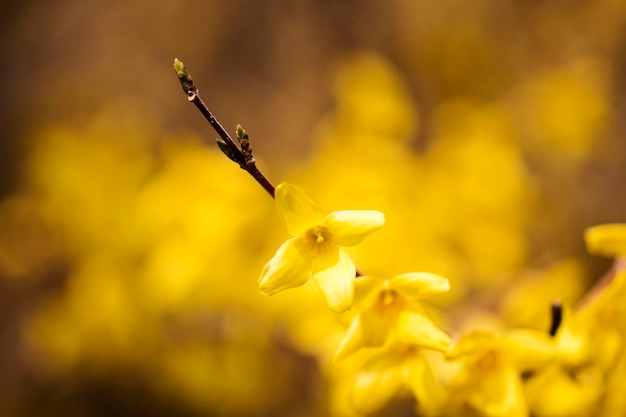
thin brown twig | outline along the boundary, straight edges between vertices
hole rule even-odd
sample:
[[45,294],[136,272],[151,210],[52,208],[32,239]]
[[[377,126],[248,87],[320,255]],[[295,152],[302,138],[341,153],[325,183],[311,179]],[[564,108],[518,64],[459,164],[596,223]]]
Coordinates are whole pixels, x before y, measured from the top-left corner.
[[[254,157],[250,154],[246,155],[215,117],[201,98],[198,90],[184,64],[179,60],[175,58],[174,65],[175,70],[183,89],[187,95],[189,101],[193,103],[200,111],[223,141],[227,148],[227,150],[222,149],[230,159],[239,164],[240,167],[248,172],[268,193],[273,199],[275,195],[275,188],[272,184],[257,167]],[[362,272],[356,269],[355,277],[363,276]]]
[[198,90],[183,63],[175,58],[174,66],[183,89],[188,96],[188,100],[194,104],[200,111],[227,146],[229,150],[229,157],[234,161],[238,163],[240,167],[246,171],[274,198],[275,188],[272,184],[257,167],[255,159],[251,155],[246,156],[241,149],[215,117],[201,98]]

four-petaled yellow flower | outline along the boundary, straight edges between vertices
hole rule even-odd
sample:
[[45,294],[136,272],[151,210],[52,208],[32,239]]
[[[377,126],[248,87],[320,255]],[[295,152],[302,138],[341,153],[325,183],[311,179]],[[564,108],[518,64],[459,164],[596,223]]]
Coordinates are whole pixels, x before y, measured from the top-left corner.
[[384,345],[392,333],[401,342],[443,351],[449,347],[450,339],[448,335],[434,324],[420,301],[446,292],[450,289],[448,279],[429,273],[405,273],[388,280],[370,276],[357,278],[355,304],[362,309],[352,322],[335,355],[337,360],[348,356],[363,347],[375,347]]
[[523,390],[522,378],[524,373],[541,369],[551,363],[556,353],[555,344],[548,334],[530,330],[517,330],[507,332],[501,336],[478,331],[465,336],[446,354],[447,359],[463,361],[458,373],[449,384],[450,400],[449,407],[453,410],[452,415],[470,415],[468,408],[480,415],[492,417],[528,417],[528,411]]
[[[616,258],[612,268],[595,284],[577,310],[567,317],[556,336],[562,365],[534,385],[529,386],[530,399],[536,404],[535,410],[547,408],[545,399],[550,397],[550,411],[559,410],[561,415],[575,416],[592,415],[605,417],[626,414],[626,398],[623,394],[626,383],[626,280],[626,224],[606,224],[592,227],[585,231],[585,240],[590,253]],[[568,401],[555,401],[555,392],[559,394]]]
[[410,391],[417,401],[417,411],[420,416],[438,416],[444,403],[445,393],[443,388],[435,376],[427,361],[418,347],[404,344],[394,344],[383,350],[374,352],[369,359],[357,373],[351,392],[351,402],[356,410],[365,414],[370,414],[378,411],[391,400]]
[[617,258],[612,268],[589,292],[587,297],[571,317],[567,318],[557,336],[562,355],[569,365],[578,366],[591,362],[600,366],[607,371],[613,368],[614,362],[619,356],[624,344],[623,340],[626,333],[626,224],[607,224],[592,227],[586,230],[585,237],[588,249],[593,253]]
[[300,187],[283,182],[275,189],[275,198],[278,211],[288,231],[293,237],[285,242],[263,269],[259,281],[259,289],[268,296],[282,291],[304,285],[312,276],[331,309],[337,312],[343,312],[352,306],[354,294],[354,282],[356,271],[353,261],[341,247],[353,246],[360,242],[368,235],[381,227],[386,220],[381,212],[370,210],[338,211],[325,216],[315,203],[308,198]]

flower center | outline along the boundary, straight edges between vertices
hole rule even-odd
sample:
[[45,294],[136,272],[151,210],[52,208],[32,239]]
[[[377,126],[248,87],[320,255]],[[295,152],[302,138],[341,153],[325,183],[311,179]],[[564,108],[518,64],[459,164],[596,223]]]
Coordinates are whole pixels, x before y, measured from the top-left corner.
[[390,289],[386,289],[380,292],[379,299],[380,301],[383,306],[387,307],[391,306],[394,302],[396,302],[398,294],[394,290]]
[[381,313],[386,314],[394,314],[403,308],[404,308],[404,299],[402,295],[395,290],[390,288],[384,288],[377,294],[376,304],[380,310]]
[[326,227],[322,226],[316,226],[309,229],[305,232],[306,241],[310,249],[316,253],[321,253],[326,251],[333,246],[333,237],[330,231]]
[[494,349],[489,349],[479,357],[476,363],[479,370],[486,371],[492,371],[496,369],[500,364],[501,360],[500,359],[500,354]]

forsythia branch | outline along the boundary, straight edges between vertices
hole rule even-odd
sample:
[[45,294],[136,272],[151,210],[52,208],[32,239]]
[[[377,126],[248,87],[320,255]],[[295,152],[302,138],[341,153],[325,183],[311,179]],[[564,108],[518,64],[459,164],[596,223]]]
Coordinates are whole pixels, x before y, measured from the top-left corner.
[[[187,95],[189,100],[197,107],[220,137],[217,144],[220,148],[230,159],[239,164],[240,167],[245,170],[274,198],[275,187],[272,184],[257,167],[253,157],[248,138],[244,131],[238,125],[238,137],[240,145],[237,144],[214,116],[200,97],[198,89],[193,81],[191,76],[181,60],[175,59],[174,64],[175,71],[183,89]],[[239,134],[240,129],[243,134]]]

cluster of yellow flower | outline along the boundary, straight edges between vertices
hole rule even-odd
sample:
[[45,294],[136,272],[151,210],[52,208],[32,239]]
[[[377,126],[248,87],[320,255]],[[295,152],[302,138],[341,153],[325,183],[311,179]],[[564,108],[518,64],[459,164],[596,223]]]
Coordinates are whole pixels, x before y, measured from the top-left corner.
[[[354,306],[358,311],[334,355],[336,360],[345,358],[364,348],[378,348],[358,372],[351,393],[353,405],[362,412],[376,412],[399,393],[409,390],[417,401],[417,414],[427,416],[456,416],[475,415],[509,417],[539,416],[618,415],[626,410],[626,403],[619,393],[626,382],[626,289],[626,225],[605,225],[589,229],[586,237],[590,252],[616,257],[615,267],[593,291],[584,305],[574,312],[569,312],[562,326],[552,329],[552,334],[531,330],[508,330],[499,334],[482,331],[469,332],[453,342],[448,334],[436,325],[421,301],[450,290],[449,280],[435,274],[410,272],[388,279],[357,275],[354,263],[341,247],[355,245],[384,224],[384,215],[376,210],[337,211],[325,216],[297,185],[282,183],[277,187],[275,197],[279,214],[292,237],[283,244],[263,269],[259,282],[260,291],[269,295],[300,286],[312,278],[332,310],[341,314]],[[458,365],[446,384],[431,368],[422,349],[442,352],[447,360]]]
[[[158,123],[132,111],[147,106],[147,102],[115,101],[81,125],[44,128],[29,142],[22,187],[0,203],[0,228],[0,276],[26,288],[41,286],[20,325],[25,360],[42,379],[64,391],[67,378],[121,381],[120,375],[132,375],[149,382],[146,389],[194,416],[290,415],[348,417],[391,414],[398,407],[424,415],[530,415],[538,417],[624,416],[624,360],[623,260],[583,298],[594,276],[576,240],[584,226],[620,215],[603,212],[604,204],[589,205],[576,181],[604,150],[592,133],[607,122],[602,72],[595,71],[596,62],[567,65],[536,75],[509,95],[487,103],[456,96],[420,110],[399,73],[381,57],[364,53],[341,66],[335,89],[336,106],[307,137],[309,154],[258,152],[259,166],[273,165],[272,175],[302,186],[333,214],[326,216],[297,187],[283,183],[276,192],[280,217],[261,189],[217,150],[204,147],[202,138],[189,133],[166,134],[155,152],[155,139],[163,136]],[[594,227],[587,236],[590,252],[619,258],[626,256],[624,227]],[[558,299],[563,307],[563,322],[554,337],[548,332],[550,303]],[[593,211],[593,220],[572,222],[567,216],[585,207]],[[307,282],[300,289],[260,298],[255,277],[261,271],[261,289],[269,294]],[[294,236],[272,257],[285,235],[279,216]],[[542,122],[550,122],[550,142],[534,134],[545,132]],[[373,211],[335,211],[345,208],[381,210]]]

